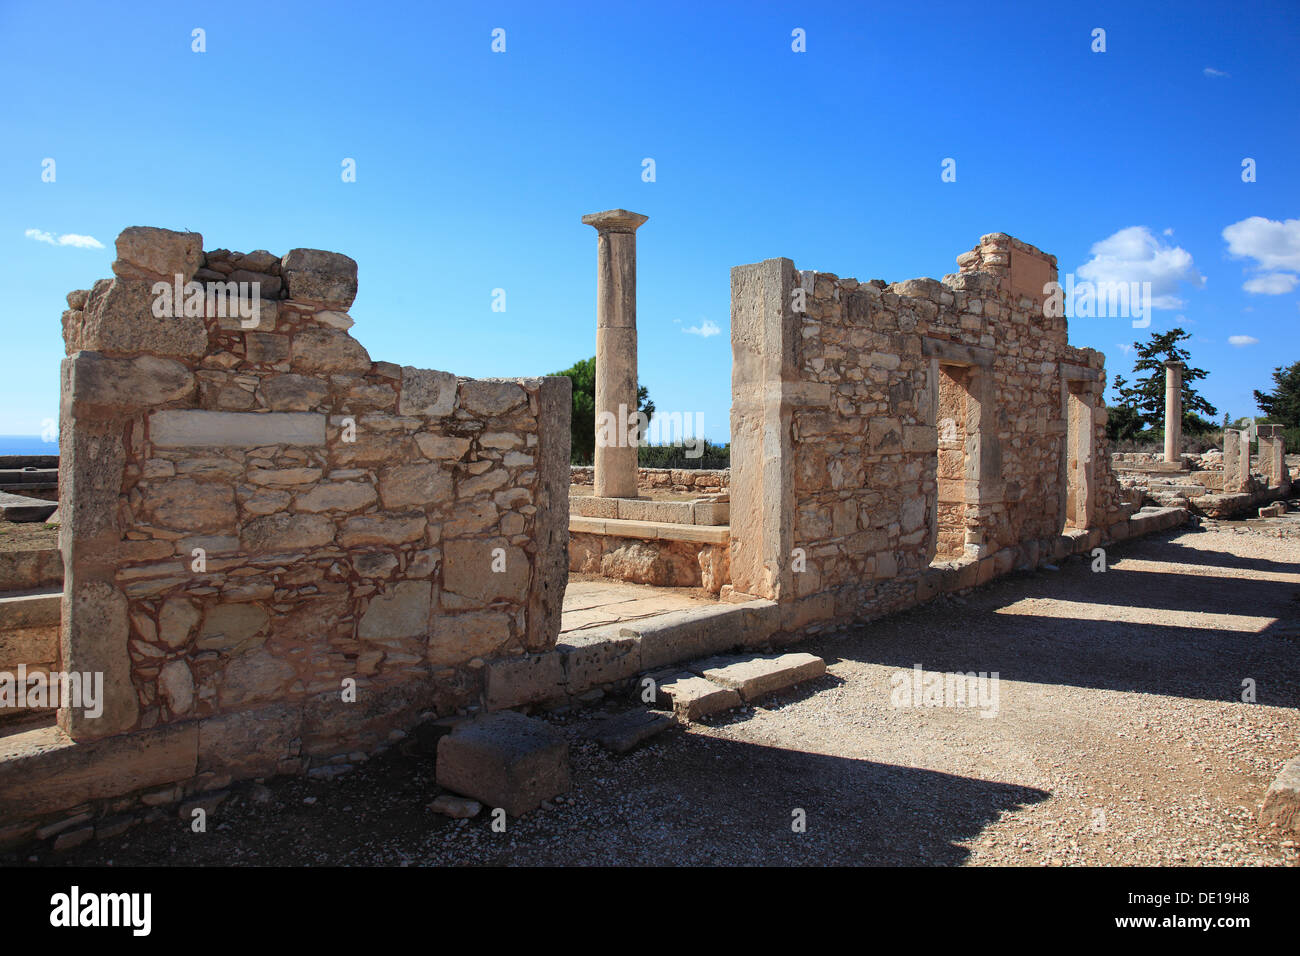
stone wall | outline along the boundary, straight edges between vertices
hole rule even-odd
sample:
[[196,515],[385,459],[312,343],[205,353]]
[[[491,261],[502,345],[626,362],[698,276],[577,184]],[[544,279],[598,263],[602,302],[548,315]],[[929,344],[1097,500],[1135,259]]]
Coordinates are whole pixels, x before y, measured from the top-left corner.
[[[477,381],[372,359],[348,331],[357,282],[356,262],[339,254],[298,248],[287,254],[204,252],[199,234],[133,227],[118,237],[114,277],[71,295],[63,323],[69,357],[63,363],[60,482],[64,553],[63,658],[66,669],[105,673],[107,704],[100,720],[61,710],[60,725],[76,741],[198,720],[201,764],[206,730],[210,765],[248,765],[248,752],[269,747],[270,766],[371,744],[422,709],[447,713],[479,701],[483,661],[546,649],[557,640],[566,570],[570,386],[566,377]],[[257,325],[211,296],[183,296],[192,307],[158,317],[160,289],[176,276],[207,294],[220,282],[249,282],[260,296]],[[258,733],[228,715],[252,713],[265,722]]]
[[[729,469],[714,470],[706,469],[675,469],[642,467],[637,469],[637,486],[640,493],[657,490],[684,492],[719,493],[728,490],[730,477]],[[590,466],[571,466],[571,483],[575,485],[594,485],[594,468]]]
[[1055,258],[1005,235],[993,234],[958,259],[961,271],[942,280],[918,279],[889,285],[797,270],[788,258],[737,267],[732,272],[733,386],[731,496],[731,574],[735,591],[788,603],[787,627],[871,617],[920,601],[944,588],[947,575],[975,584],[1016,567],[1035,565],[1071,551],[1066,533],[1108,528],[1129,517],[1106,451],[1103,354],[1067,345],[1066,319],[1045,314],[1043,284],[1056,279]]

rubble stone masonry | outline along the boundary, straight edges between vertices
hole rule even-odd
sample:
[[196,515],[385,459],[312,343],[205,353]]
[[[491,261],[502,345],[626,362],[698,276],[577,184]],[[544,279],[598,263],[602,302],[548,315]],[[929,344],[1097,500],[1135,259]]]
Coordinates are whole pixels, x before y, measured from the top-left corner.
[[[69,295],[63,325],[68,355],[62,369],[60,500],[65,570],[62,654],[65,669],[105,673],[107,702],[99,720],[66,708],[59,723],[75,741],[198,721],[201,767],[241,766],[250,772],[290,769],[305,758],[368,747],[419,710],[454,711],[480,700],[483,661],[546,649],[556,643],[567,570],[570,384],[566,377],[468,381],[453,374],[374,361],[348,331],[358,275],[355,261],[335,253],[297,248],[284,255],[203,250],[200,235],[133,226],[118,237],[114,277]],[[157,283],[174,283],[176,274],[211,291],[217,282],[248,283],[260,293],[258,324],[230,307],[222,317],[210,299],[159,317]]]
[[926,599],[940,590],[975,584],[1016,567],[1033,566],[1069,552],[1081,533],[1113,526],[1129,517],[1106,452],[1103,354],[1067,345],[1066,319],[1046,314],[1044,284],[1056,279],[1055,258],[1004,234],[991,234],[958,260],[961,271],[942,280],[917,279],[890,285],[798,270],[788,258],[737,267],[732,272],[733,394],[731,480],[731,573],[734,590],[787,604],[787,629],[871,618]]

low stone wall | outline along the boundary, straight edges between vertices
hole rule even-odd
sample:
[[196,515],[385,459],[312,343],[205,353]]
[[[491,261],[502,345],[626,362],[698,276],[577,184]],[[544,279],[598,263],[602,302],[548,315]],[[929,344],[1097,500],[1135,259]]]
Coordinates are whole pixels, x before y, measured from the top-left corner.
[[731,581],[728,545],[681,540],[639,538],[577,531],[571,531],[569,550],[569,571],[599,575],[620,581],[670,587],[698,587],[716,594]]
[[[697,492],[703,494],[715,494],[728,490],[730,482],[730,469],[713,470],[638,468],[637,483],[639,491],[664,490],[683,492]],[[590,466],[570,466],[570,482],[575,485],[594,485],[594,468]]]

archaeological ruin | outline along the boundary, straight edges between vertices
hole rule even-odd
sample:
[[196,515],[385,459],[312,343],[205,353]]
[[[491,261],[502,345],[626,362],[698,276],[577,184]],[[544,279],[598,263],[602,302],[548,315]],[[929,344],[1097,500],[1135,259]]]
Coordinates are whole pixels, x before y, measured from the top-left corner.
[[[439,744],[440,780],[453,789],[523,813],[568,785],[564,748],[523,721],[522,711],[584,702],[655,677],[668,708],[684,721],[825,672],[820,657],[779,650],[812,635],[862,624],[934,598],[1183,523],[1190,516],[1266,508],[1290,489],[1281,428],[1259,426],[1257,467],[1247,432],[1229,430],[1221,456],[1180,453],[1179,366],[1170,364],[1165,456],[1111,455],[1106,438],[1104,355],[1068,344],[1066,320],[1043,308],[1056,258],[1001,232],[983,236],[950,276],[885,284],[805,270],[780,257],[731,270],[731,469],[639,469],[635,420],[623,440],[597,440],[594,466],[570,465],[570,380],[560,377],[474,380],[373,359],[351,332],[358,264],[340,253],[204,250],[200,234],[133,226],[118,236],[114,275],[67,296],[57,481],[59,548],[0,558],[0,670],[102,676],[96,708],[40,702],[22,709],[0,738],[0,844],[89,839],[118,831],[124,819],[221,791],[235,780],[298,773],[327,779],[431,720],[457,725]],[[597,233],[596,387],[598,422],[627,425],[637,406],[636,241],[646,217],[620,208],[582,217]],[[582,575],[594,608],[605,584],[699,589],[704,598],[637,617],[566,627],[569,574]],[[525,737],[551,768],[519,792],[495,749],[506,733]]]

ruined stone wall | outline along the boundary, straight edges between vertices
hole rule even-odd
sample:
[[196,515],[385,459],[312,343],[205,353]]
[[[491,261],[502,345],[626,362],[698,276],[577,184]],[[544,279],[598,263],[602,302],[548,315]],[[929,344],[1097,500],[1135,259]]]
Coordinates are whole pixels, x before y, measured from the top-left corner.
[[[662,490],[685,492],[716,493],[726,491],[729,486],[729,469],[676,469],[640,467],[637,471],[637,484],[639,492]],[[577,485],[594,485],[594,466],[571,466],[571,483]]]
[[1045,314],[1043,285],[1056,279],[1055,259],[1008,236],[994,233],[958,260],[962,271],[939,281],[920,279],[889,285],[797,270],[782,258],[732,270],[733,377],[731,527],[733,583],[737,591],[804,605],[791,623],[872,616],[921,600],[943,587],[937,575],[965,575],[972,584],[1016,567],[1050,559],[1067,527],[1069,393],[1091,408],[1089,435],[1074,435],[1087,485],[1087,527],[1105,527],[1128,517],[1105,449],[1104,355],[1067,345],[1065,318]]
[[[482,660],[544,649],[556,642],[566,575],[570,386],[566,377],[479,381],[373,360],[347,330],[357,285],[356,263],[343,255],[300,248],[280,256],[202,250],[201,235],[135,227],[118,237],[114,277],[70,296],[63,327],[69,356],[63,363],[60,482],[65,570],[63,653],[65,668],[105,672],[108,703],[100,720],[61,711],[61,726],[77,740],[198,720],[200,765],[232,763],[264,772],[348,747],[363,749],[424,708],[447,713],[480,699]],[[221,281],[257,282],[261,297],[257,326],[238,314],[220,317],[210,299],[172,317],[157,315],[158,287],[178,274],[204,288]],[[343,700],[346,679],[357,682],[356,704]],[[229,718],[256,711],[259,723]]]

